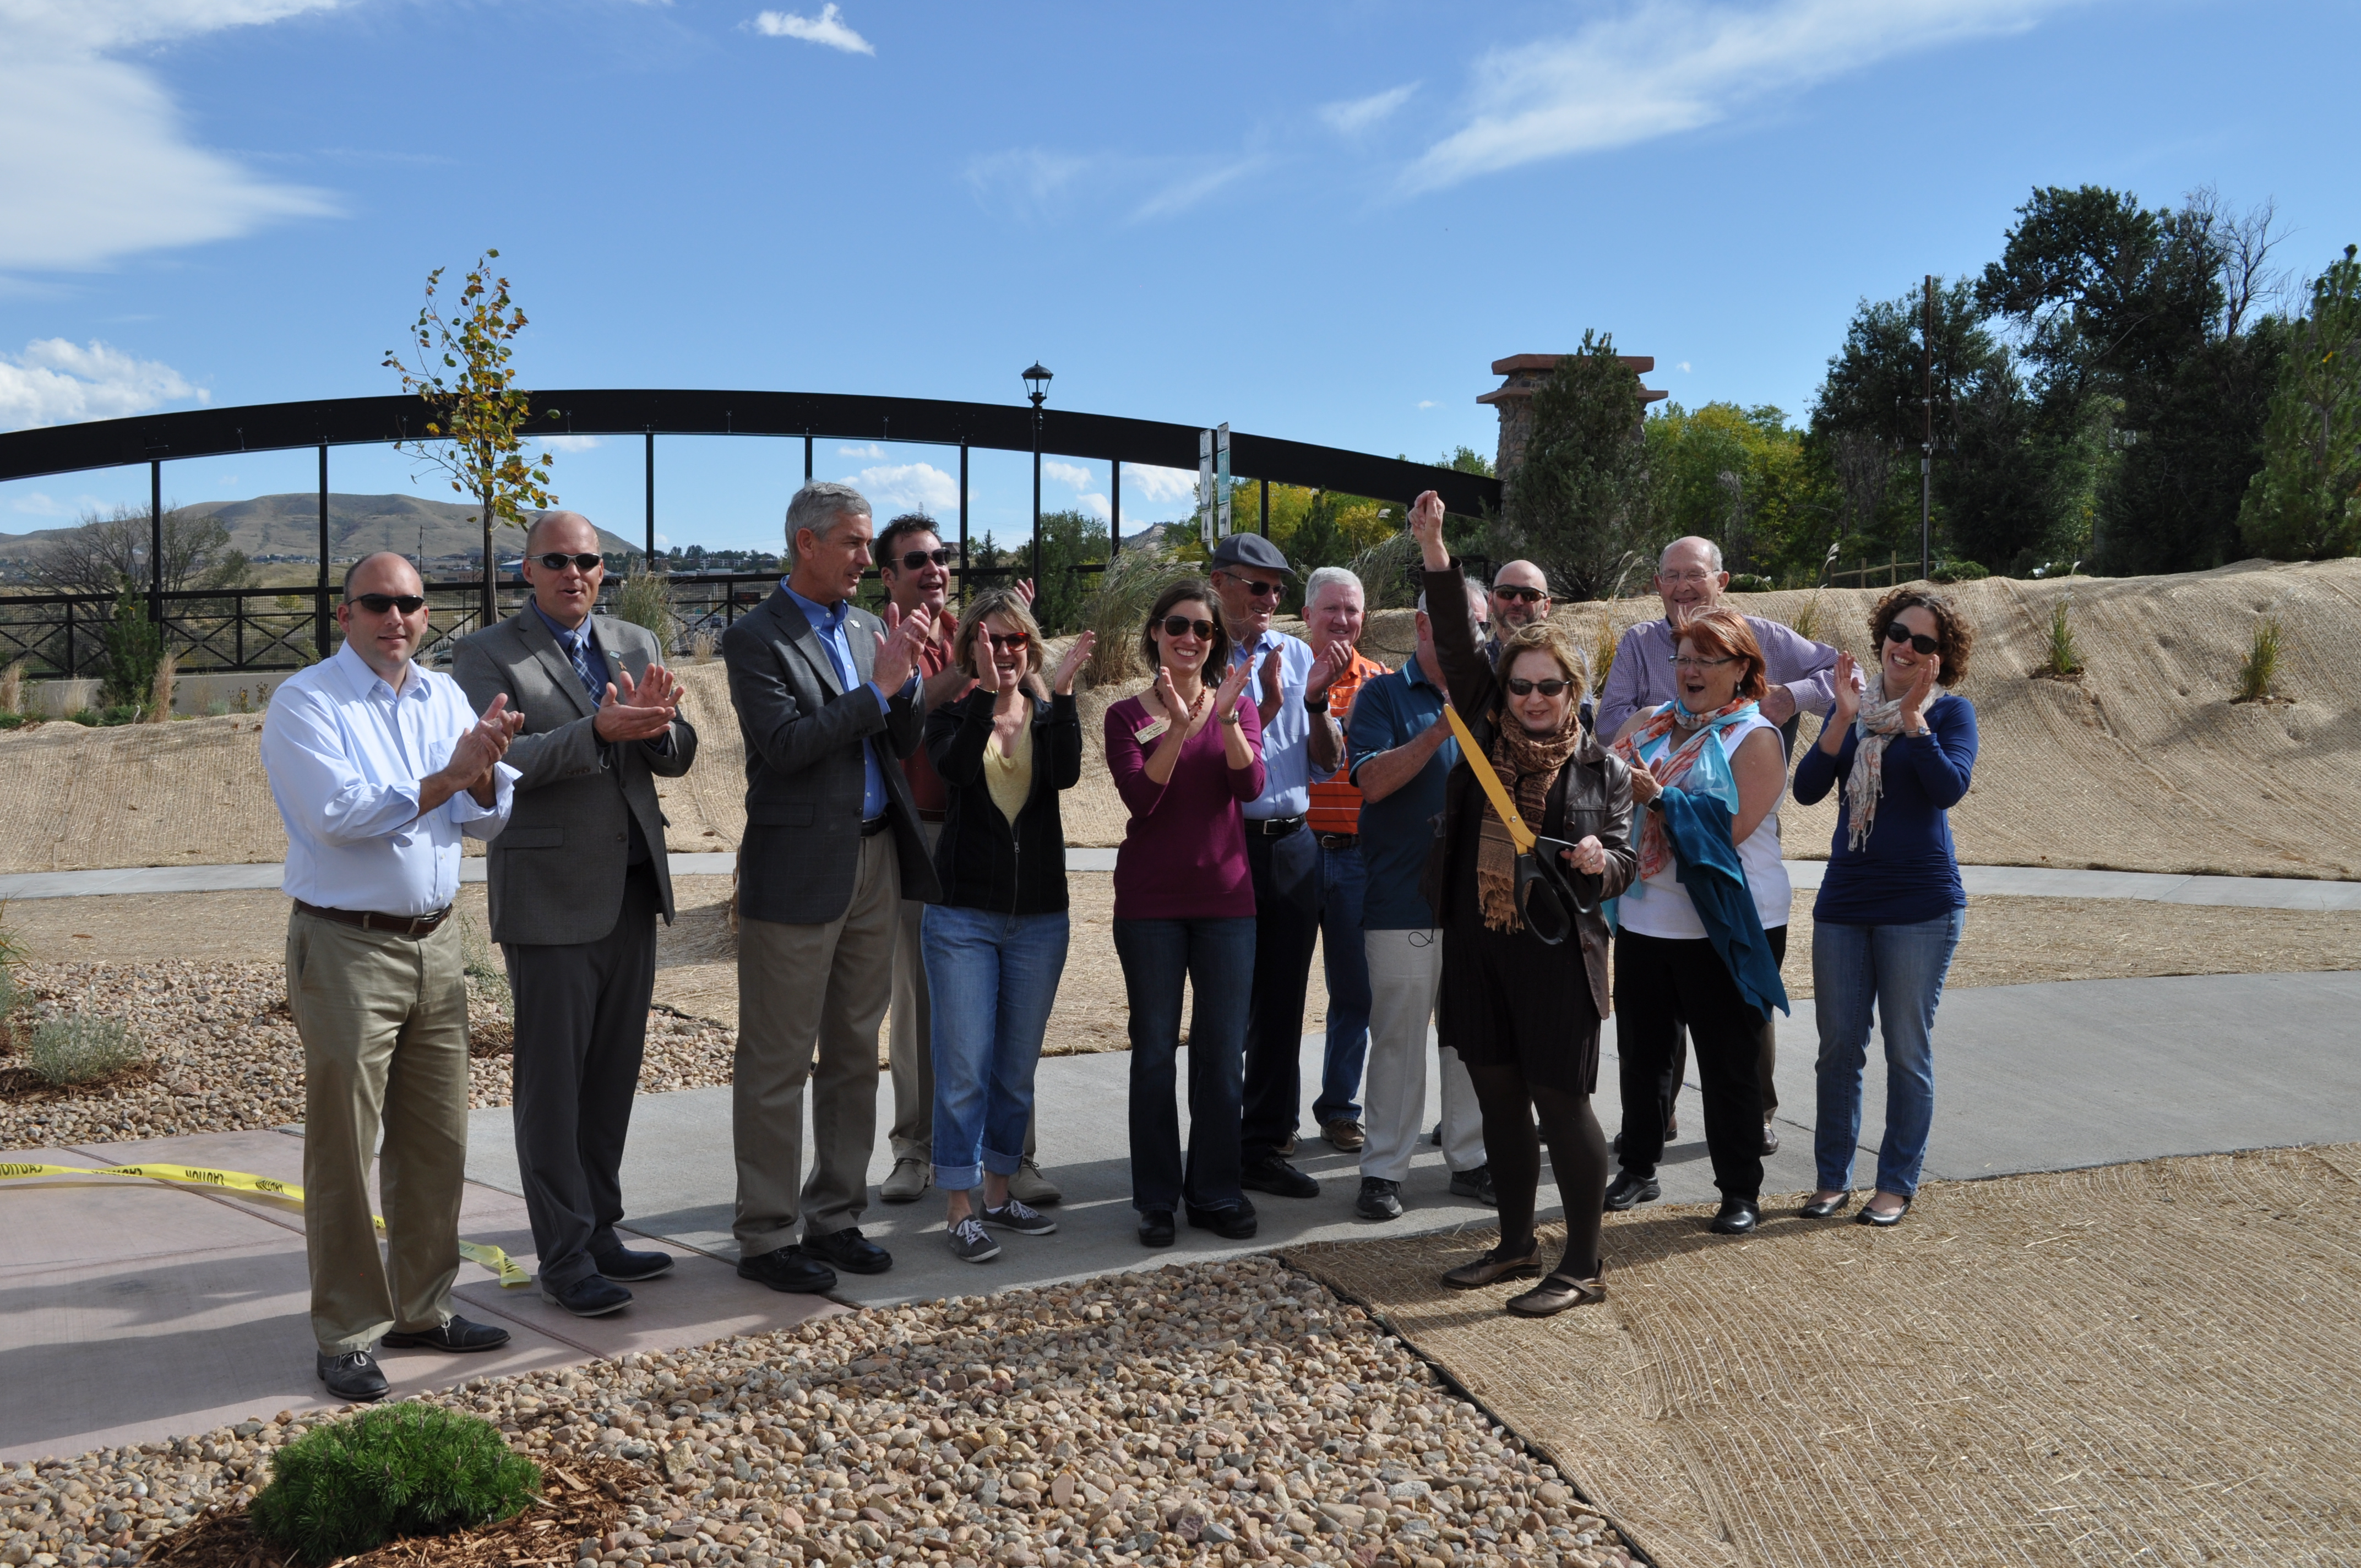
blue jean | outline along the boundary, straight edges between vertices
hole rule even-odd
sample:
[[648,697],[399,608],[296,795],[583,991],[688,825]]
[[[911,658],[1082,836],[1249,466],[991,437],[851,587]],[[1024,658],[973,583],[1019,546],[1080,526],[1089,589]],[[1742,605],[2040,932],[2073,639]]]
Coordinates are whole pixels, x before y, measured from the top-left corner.
[[1323,850],[1322,952],[1328,996],[1327,1023],[1321,1090],[1313,1107],[1314,1123],[1323,1127],[1336,1120],[1360,1121],[1362,1111],[1358,1097],[1368,1047],[1372,998],[1362,919],[1367,871],[1358,847],[1342,850]]
[[1931,1125],[1933,1102],[1931,1031],[1944,978],[1964,927],[1963,909],[1931,920],[1904,925],[1858,926],[1815,923],[1813,950],[1815,1007],[1819,1036],[1816,1159],[1821,1190],[1850,1190],[1861,1119],[1862,1078],[1873,1006],[1881,1026],[1887,1066],[1887,1104],[1877,1165],[1876,1190],[1905,1198],[1915,1197]]
[[929,999],[934,1088],[933,1133],[934,1184],[950,1191],[977,1188],[983,1171],[1012,1176],[1018,1168],[1035,1097],[1035,1071],[1069,947],[1069,915],[1062,911],[1019,916],[953,905],[928,905],[922,917],[921,938]]
[[[1135,1208],[1143,1213],[1188,1208],[1205,1212],[1238,1207],[1244,1201],[1241,1184],[1241,1120],[1245,1045],[1256,953],[1257,921],[1251,916],[1204,919],[1118,919],[1113,922],[1114,939],[1125,976],[1130,1018],[1129,1129]],[[1175,1096],[1183,976],[1191,986],[1188,1091],[1191,1126],[1185,1167],[1180,1143]]]

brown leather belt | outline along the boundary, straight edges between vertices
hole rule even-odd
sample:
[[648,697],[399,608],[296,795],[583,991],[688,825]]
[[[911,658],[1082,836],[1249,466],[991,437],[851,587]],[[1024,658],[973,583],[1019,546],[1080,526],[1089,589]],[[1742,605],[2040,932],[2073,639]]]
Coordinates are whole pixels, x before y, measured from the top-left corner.
[[1357,844],[1357,834],[1342,834],[1323,833],[1316,836],[1322,849],[1332,850],[1343,850],[1355,849]]
[[876,836],[885,831],[891,825],[890,813],[882,815],[876,818],[865,820],[861,827],[861,836],[864,839]]
[[294,902],[298,909],[311,916],[366,930],[412,937],[422,937],[432,933],[449,916],[453,906],[448,905],[431,914],[415,916],[316,906],[299,899]]

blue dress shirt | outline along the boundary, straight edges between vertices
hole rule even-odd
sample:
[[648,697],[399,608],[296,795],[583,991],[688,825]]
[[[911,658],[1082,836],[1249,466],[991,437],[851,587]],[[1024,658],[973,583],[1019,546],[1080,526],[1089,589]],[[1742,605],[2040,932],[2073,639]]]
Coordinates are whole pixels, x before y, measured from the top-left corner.
[[[874,681],[863,682],[859,678],[844,627],[851,606],[845,599],[825,607],[798,594],[783,576],[779,587],[803,610],[822,648],[828,652],[843,691],[850,694],[857,685],[865,685],[875,695],[881,713],[888,709],[889,697]],[[864,784],[862,821],[873,821],[884,812],[889,799],[881,760],[871,737],[863,740]],[[906,694],[917,680],[915,672],[903,689]]]
[[[1440,923],[1420,889],[1436,818],[1445,811],[1447,776],[1460,756],[1456,739],[1447,739],[1407,783],[1381,800],[1362,800],[1359,841],[1367,875],[1362,924],[1368,930],[1435,929]],[[1351,705],[1346,738],[1348,770],[1356,785],[1360,766],[1371,757],[1411,742],[1431,727],[1442,712],[1445,696],[1412,655],[1400,671],[1365,681]]]
[[458,893],[462,834],[488,840],[508,822],[518,771],[504,762],[495,765],[496,803],[487,809],[463,790],[424,815],[419,811],[419,782],[446,765],[456,744],[478,718],[457,681],[412,663],[398,694],[346,642],[335,655],[280,682],[271,696],[261,740],[261,759],[290,842],[282,891],[317,906],[419,916],[448,906]]
[[1260,702],[1260,656],[1277,656],[1280,661],[1280,704],[1277,714],[1262,731],[1266,781],[1263,794],[1242,808],[1248,821],[1302,817],[1309,807],[1308,785],[1312,772],[1308,752],[1309,718],[1303,699],[1313,658],[1310,646],[1301,640],[1268,630],[1254,644],[1233,644],[1231,666],[1255,660],[1244,694],[1245,701]]

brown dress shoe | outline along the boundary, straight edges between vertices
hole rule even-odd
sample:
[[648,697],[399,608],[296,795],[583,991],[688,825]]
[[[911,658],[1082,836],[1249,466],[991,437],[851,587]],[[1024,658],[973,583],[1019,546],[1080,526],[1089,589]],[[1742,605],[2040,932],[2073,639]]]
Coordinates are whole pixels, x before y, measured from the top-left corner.
[[1345,1153],[1356,1153],[1364,1148],[1367,1139],[1366,1131],[1359,1121],[1348,1119],[1339,1119],[1323,1124],[1323,1136],[1334,1148]]
[[1487,1287],[1502,1278],[1537,1276],[1541,1273],[1537,1241],[1530,1243],[1521,1253],[1508,1254],[1497,1246],[1477,1259],[1445,1273],[1442,1277],[1442,1283],[1452,1288],[1470,1289]]
[[1532,1288],[1511,1298],[1506,1304],[1507,1311],[1526,1317],[1546,1317],[1577,1305],[1593,1304],[1604,1300],[1607,1293],[1603,1279],[1598,1277],[1578,1280],[1564,1273],[1552,1273]]

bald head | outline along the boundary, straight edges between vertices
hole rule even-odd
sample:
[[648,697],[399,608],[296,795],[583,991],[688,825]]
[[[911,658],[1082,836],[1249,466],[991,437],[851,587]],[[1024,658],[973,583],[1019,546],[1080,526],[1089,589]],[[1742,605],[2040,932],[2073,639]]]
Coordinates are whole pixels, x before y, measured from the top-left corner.
[[1508,562],[1496,572],[1490,594],[1490,607],[1495,624],[1503,635],[1513,628],[1546,620],[1550,612],[1546,575],[1533,563],[1522,559]]
[[548,543],[552,529],[563,530],[569,539],[588,538],[589,543],[582,549],[584,553],[599,553],[596,527],[582,514],[570,510],[550,510],[539,513],[529,527],[524,544],[524,554],[529,558],[544,551],[564,550],[570,554],[577,551],[577,544]]
[[1728,586],[1728,575],[1722,568],[1722,554],[1713,540],[1689,535],[1671,542],[1661,554],[1656,585],[1666,618],[1674,622],[1713,607]]
[[342,593],[347,600],[364,592],[400,595],[423,595],[423,587],[415,567],[407,556],[388,550],[368,554],[355,561],[346,573]]
[[[578,628],[596,608],[605,571],[596,527],[578,512],[557,510],[539,514],[528,532],[521,574],[533,591],[535,604],[549,619],[568,629]],[[560,565],[553,570],[542,558],[544,554],[565,557]],[[595,561],[586,571],[577,562],[587,558]]]

